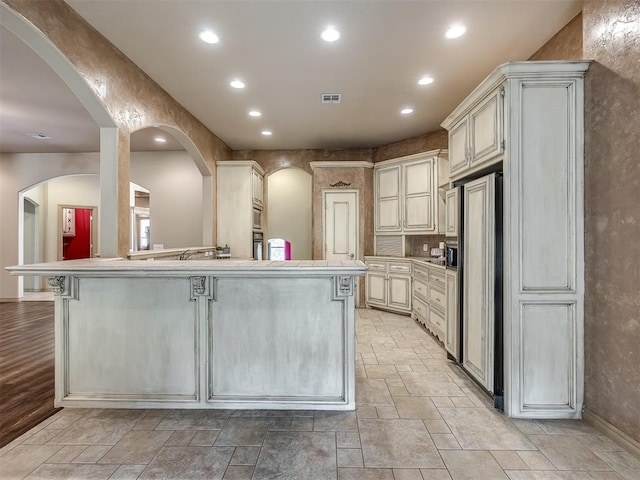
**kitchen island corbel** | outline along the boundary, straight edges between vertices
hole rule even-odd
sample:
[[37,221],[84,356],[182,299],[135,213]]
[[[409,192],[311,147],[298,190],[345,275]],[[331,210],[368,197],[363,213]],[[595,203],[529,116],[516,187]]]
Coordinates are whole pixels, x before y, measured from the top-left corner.
[[131,408],[234,408],[355,410],[355,334],[354,277],[364,275],[367,267],[360,261],[331,262],[317,261],[264,262],[227,260],[173,261],[132,261],[121,259],[89,259],[9,267],[11,274],[46,276],[55,293],[55,406],[60,407]]

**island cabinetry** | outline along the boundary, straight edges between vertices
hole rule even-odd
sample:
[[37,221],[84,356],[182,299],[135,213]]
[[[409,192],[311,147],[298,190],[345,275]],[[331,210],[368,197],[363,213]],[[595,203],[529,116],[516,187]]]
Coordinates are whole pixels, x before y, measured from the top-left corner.
[[92,259],[8,267],[13,274],[46,275],[55,295],[55,407],[140,408],[316,409],[355,410],[355,277],[364,275],[366,266],[358,261],[327,262],[323,261],[266,262],[225,260],[149,261],[114,259]]
[[376,235],[393,234],[425,234],[444,233],[444,201],[438,194],[439,179],[442,163],[447,161],[447,153],[442,149],[381,162],[374,166],[375,224]]
[[451,179],[455,179],[472,171],[479,170],[499,161],[504,151],[504,100],[505,90],[504,86],[500,85],[489,92],[472,108],[466,113],[451,127],[449,135],[450,175]]
[[400,313],[411,313],[411,278],[412,266],[410,261],[395,260],[388,257],[365,257],[365,263],[368,267],[366,278],[366,301],[367,307],[372,306]]
[[232,257],[249,259],[253,257],[253,243],[252,232],[257,231],[262,231],[263,207],[263,180],[264,170],[254,161],[217,161],[217,245],[229,245]]

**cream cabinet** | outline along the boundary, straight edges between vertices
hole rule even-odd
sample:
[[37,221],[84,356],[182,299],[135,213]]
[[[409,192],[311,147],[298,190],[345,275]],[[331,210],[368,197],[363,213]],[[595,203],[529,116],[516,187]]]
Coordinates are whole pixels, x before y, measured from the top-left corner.
[[[477,177],[487,166],[502,163],[504,194],[499,200],[503,215],[502,253],[497,260],[502,266],[502,305],[504,336],[503,354],[504,374],[504,409],[509,416],[523,418],[581,418],[584,394],[584,108],[584,76],[590,61],[554,61],[550,62],[515,62],[502,65],[487,77],[441,124],[449,131],[450,179],[463,183]],[[463,292],[462,324],[469,324],[462,337],[468,339],[466,362],[475,363],[480,377],[487,369],[486,360],[481,357],[478,346],[489,332],[484,330],[486,305],[479,303],[484,297],[480,285],[490,283],[479,276],[485,271],[480,263],[471,264],[468,248],[461,264],[465,275],[463,290],[473,287],[475,291]],[[465,202],[465,211],[481,202],[470,199],[472,206]]]
[[444,200],[438,195],[439,177],[443,162],[447,162],[447,152],[442,149],[381,162],[374,166],[375,224],[375,233],[379,235],[390,234],[433,234],[444,233]]
[[256,224],[256,215],[261,219],[263,212],[263,180],[264,172],[257,162],[249,161],[219,161],[216,163],[217,169],[217,245],[229,245],[232,257],[249,259],[253,257],[253,230],[259,230]]
[[459,314],[458,279],[458,274],[456,270],[447,269],[445,273],[445,294],[446,298],[445,321],[446,326],[445,331],[445,340],[444,342],[446,351],[456,360],[460,360],[459,349],[459,344],[460,340],[459,333]]
[[427,328],[433,335],[444,341],[445,337],[446,323],[445,270],[443,266],[434,265],[424,261],[413,259],[413,300],[412,317]]
[[446,191],[445,196],[445,236],[450,237],[458,237],[459,194],[460,189],[457,187]]
[[407,313],[411,312],[411,278],[412,266],[410,261],[396,260],[389,257],[365,257],[365,262],[368,267],[366,278],[366,302],[367,306],[377,307],[400,313]]
[[465,115],[452,126],[449,136],[450,160],[450,179],[456,179],[473,171],[477,171],[487,167],[496,162],[500,161],[500,157],[504,151],[504,97],[505,91],[504,86],[499,86],[488,93]]

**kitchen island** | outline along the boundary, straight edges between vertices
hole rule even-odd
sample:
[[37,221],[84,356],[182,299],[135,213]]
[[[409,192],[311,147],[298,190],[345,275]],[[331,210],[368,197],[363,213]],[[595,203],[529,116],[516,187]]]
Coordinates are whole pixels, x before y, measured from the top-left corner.
[[185,261],[165,260],[141,261],[118,259],[88,259],[9,267],[11,274],[46,276],[55,293],[55,407],[134,408],[234,408],[355,410],[355,277],[364,275],[367,267],[360,261],[276,261],[206,260]]

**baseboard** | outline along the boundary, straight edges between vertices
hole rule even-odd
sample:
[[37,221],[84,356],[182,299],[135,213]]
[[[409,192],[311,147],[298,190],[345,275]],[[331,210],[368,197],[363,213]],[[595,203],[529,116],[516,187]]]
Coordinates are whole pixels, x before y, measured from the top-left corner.
[[629,436],[616,427],[588,409],[586,407],[583,412],[583,418],[618,444],[636,456],[640,456],[640,443]]

